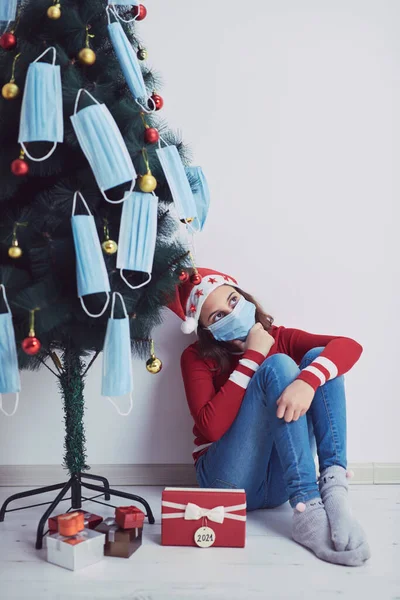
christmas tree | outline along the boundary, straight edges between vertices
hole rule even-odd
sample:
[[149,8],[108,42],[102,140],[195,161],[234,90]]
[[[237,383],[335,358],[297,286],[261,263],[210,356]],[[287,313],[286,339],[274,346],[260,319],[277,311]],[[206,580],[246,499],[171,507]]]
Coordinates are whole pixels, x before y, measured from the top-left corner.
[[[183,165],[188,165],[187,149],[159,117],[163,102],[158,75],[148,66],[146,49],[139,36],[150,23],[146,8],[133,0],[114,5],[102,0],[31,0],[16,4],[2,0],[0,19],[5,21],[0,42],[0,66],[2,93],[0,101],[0,206],[0,282],[5,293],[0,295],[0,315],[12,314],[19,368],[35,370],[45,366],[57,376],[63,398],[66,425],[65,464],[72,475],[87,470],[83,423],[85,374],[104,347],[110,315],[121,321],[128,315],[131,350],[148,361],[148,371],[157,372],[162,367],[155,354],[151,330],[161,322],[161,309],[166,305],[180,279],[188,278],[187,267],[194,268],[189,253],[176,234],[180,219],[190,228],[195,209],[196,178],[187,172],[186,182],[182,180]],[[172,201],[182,197],[187,196],[178,208],[178,218],[170,211]],[[103,395],[113,395],[113,381],[103,381]],[[110,340],[111,348],[123,353],[123,339]],[[168,158],[159,152],[163,148],[180,154]],[[170,166],[180,167],[177,174]]]

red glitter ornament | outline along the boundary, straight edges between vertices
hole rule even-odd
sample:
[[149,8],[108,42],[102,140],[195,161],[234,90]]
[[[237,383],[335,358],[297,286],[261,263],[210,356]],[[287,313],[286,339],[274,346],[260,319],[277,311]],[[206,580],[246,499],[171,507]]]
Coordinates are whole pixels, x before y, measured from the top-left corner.
[[148,105],[150,109],[154,109],[157,111],[161,110],[163,108],[164,102],[163,98],[158,94],[154,92],[151,96],[148,102]]
[[144,140],[146,143],[153,144],[159,141],[160,135],[157,129],[156,128],[148,127],[145,131],[144,136]]
[[11,50],[16,47],[17,41],[16,36],[11,32],[7,32],[0,36],[0,47],[5,50]]
[[189,274],[186,271],[182,270],[179,274],[179,280],[183,283],[187,282],[189,278]]
[[190,278],[191,283],[195,285],[199,285],[202,281],[202,276],[197,272],[193,274],[192,274]]
[[133,10],[132,8],[132,13],[134,17],[136,17],[137,22],[145,19],[147,15],[147,10],[145,6],[141,4],[137,5],[139,6],[134,6]]
[[41,343],[37,337],[33,336],[29,336],[23,340],[21,345],[24,352],[27,354],[32,356],[37,354],[40,351],[41,347]]
[[11,163],[11,171],[14,175],[19,176],[24,176],[28,174],[29,170],[29,166],[27,162],[24,159],[18,158]]

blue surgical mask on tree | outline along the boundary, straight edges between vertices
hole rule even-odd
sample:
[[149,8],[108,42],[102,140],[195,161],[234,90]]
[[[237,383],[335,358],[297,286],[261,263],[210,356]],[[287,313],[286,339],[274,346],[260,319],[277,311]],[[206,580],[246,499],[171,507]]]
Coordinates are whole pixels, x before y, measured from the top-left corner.
[[121,68],[129,88],[134,98],[142,108],[148,112],[146,108],[139,103],[140,99],[147,105],[148,95],[139,61],[121,25],[118,21],[111,23],[111,16],[117,17],[115,10],[108,8],[107,13],[109,22],[108,27],[109,35]]
[[[16,342],[10,307],[7,300],[6,291],[4,285],[0,284],[0,292],[2,291],[4,300],[7,308],[7,312],[0,314],[0,411],[7,416],[13,416],[18,408],[19,394],[21,387],[16,346]],[[16,399],[15,406],[12,413],[6,412],[2,406],[2,394],[6,393],[16,393]]]
[[[109,303],[111,290],[107,271],[94,218],[84,198],[80,192],[76,192],[74,196],[71,221],[75,249],[76,259],[77,288],[82,307],[88,315],[95,318],[103,315]],[[98,314],[92,314],[87,309],[84,300],[84,296],[94,294],[102,293],[106,293],[107,299],[102,311]],[[78,194],[87,211],[88,215],[75,215],[76,205]]]
[[[138,192],[134,192],[123,204],[118,244],[117,267],[120,271],[121,277],[127,285],[133,289],[141,288],[151,281],[157,234],[157,220],[158,198],[153,194]],[[148,275],[146,281],[136,286],[131,285],[127,280],[124,274],[124,270],[136,271],[144,273]]]
[[0,22],[5,22],[9,23],[15,20],[16,16],[17,6],[17,0],[2,0],[0,3]]
[[[160,138],[159,148],[156,151],[171,192],[179,218],[187,223],[190,230],[199,231],[199,223],[195,201],[186,172],[176,146],[172,145],[164,147],[161,146],[161,141],[165,142]],[[190,223],[193,219],[195,227]]]
[[207,181],[201,168],[195,166],[193,167],[186,167],[186,172],[189,178],[195,179],[195,189],[193,193],[196,207],[199,226],[199,231],[203,230],[205,222],[207,218],[210,204],[210,193]]
[[[55,64],[56,56],[56,51],[53,46],[46,50],[29,66],[26,79],[21,111],[19,134],[19,141],[26,155],[32,160],[36,162],[44,161],[51,156],[57,147],[57,143],[62,143],[64,139],[63,104],[60,66]],[[53,142],[53,147],[45,156],[38,158],[32,156],[30,146],[28,150],[25,144],[34,142]],[[53,59],[52,64],[38,62],[46,53],[53,50]]]
[[[137,175],[131,158],[121,133],[113,117],[105,104],[100,104],[86,89],[80,89],[76,98],[74,113],[70,118],[80,145],[91,167],[100,190],[106,200],[114,204],[123,202],[133,191]],[[119,200],[113,201],[108,198],[105,192],[110,189],[118,186],[131,181],[129,193]],[[96,103],[78,111],[78,107],[80,96],[84,92]]]
[[248,301],[241,295],[240,299],[232,312],[211,325],[207,328],[212,334],[217,341],[224,341],[226,342],[236,340],[245,341],[251,328],[255,325],[255,316],[256,308],[254,304]]
[[[108,398],[121,416],[128,416],[132,410],[133,404],[132,394],[133,392],[133,378],[131,348],[129,319],[122,295],[114,291],[112,301],[111,315],[108,321],[103,351],[102,382],[102,395]],[[128,411],[123,413],[113,399],[113,397],[119,397],[130,393],[130,405]],[[118,295],[124,312],[124,318],[120,319],[114,319],[115,302]]]

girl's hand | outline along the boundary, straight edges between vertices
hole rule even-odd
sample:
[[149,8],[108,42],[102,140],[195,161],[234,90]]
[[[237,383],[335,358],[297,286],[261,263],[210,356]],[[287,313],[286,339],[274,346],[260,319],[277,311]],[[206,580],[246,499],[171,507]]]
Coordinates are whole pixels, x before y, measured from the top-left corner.
[[277,401],[278,408],[277,413],[278,418],[284,418],[286,422],[296,421],[307,412],[313,400],[315,393],[312,387],[307,383],[301,380],[295,380],[287,387]]
[[239,340],[232,342],[236,347],[243,351],[249,350],[253,350],[267,356],[271,348],[275,342],[275,340],[263,327],[260,323],[256,323],[251,329],[247,337],[246,341],[243,342]]

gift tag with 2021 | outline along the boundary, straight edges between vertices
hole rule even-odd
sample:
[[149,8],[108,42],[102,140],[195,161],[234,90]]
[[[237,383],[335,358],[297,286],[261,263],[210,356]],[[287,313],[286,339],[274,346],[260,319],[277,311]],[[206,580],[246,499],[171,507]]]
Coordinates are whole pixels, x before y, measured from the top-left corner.
[[194,536],[195,542],[199,547],[204,547],[204,548],[212,546],[215,542],[215,533],[213,529],[209,527],[202,527],[197,529]]

